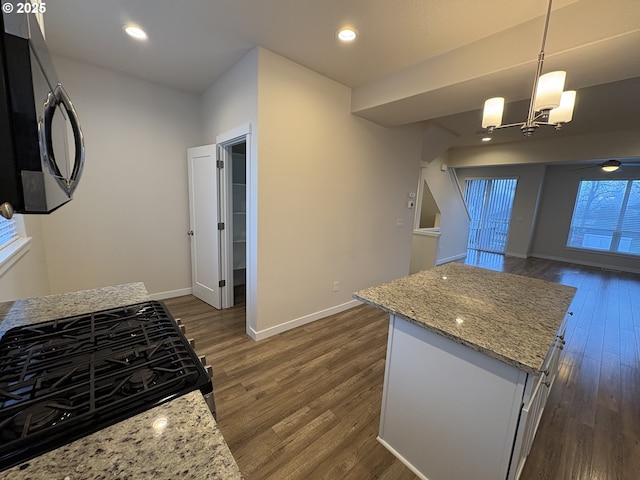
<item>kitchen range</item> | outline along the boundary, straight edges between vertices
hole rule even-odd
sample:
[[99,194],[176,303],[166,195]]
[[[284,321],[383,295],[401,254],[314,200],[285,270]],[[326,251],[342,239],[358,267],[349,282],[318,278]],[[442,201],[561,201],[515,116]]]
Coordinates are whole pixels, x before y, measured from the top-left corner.
[[25,460],[197,388],[212,401],[212,382],[164,305],[158,301],[137,304],[15,328],[8,331],[0,341],[0,467],[10,466]]
[[130,284],[0,304],[0,478],[74,478],[90,478],[89,470],[96,474],[120,468],[143,477],[172,478],[180,472],[198,470],[198,478],[242,478],[240,473],[216,425],[211,377],[163,302],[150,301],[142,284]]

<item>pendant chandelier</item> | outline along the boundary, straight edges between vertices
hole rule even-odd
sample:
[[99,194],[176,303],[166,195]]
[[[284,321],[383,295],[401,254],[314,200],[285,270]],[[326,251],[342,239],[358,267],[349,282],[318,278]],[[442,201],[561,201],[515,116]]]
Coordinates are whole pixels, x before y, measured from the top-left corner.
[[563,91],[566,74],[564,71],[555,71],[542,75],[546,40],[552,4],[552,0],[549,0],[542,41],[541,51],[538,56],[537,68],[534,79],[532,94],[529,107],[527,120],[523,122],[502,125],[502,119],[505,101],[504,97],[496,97],[486,100],[483,113],[482,128],[486,129],[487,134],[492,134],[494,130],[518,126],[524,135],[530,137],[541,126],[554,126],[556,130],[560,130],[562,125],[572,120],[576,95],[576,91]]

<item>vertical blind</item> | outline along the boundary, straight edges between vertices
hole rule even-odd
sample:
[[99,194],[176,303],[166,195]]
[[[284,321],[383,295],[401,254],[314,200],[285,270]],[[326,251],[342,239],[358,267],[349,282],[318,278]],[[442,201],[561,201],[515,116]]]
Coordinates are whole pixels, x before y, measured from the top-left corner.
[[492,179],[469,179],[465,181],[465,190],[464,197],[471,217],[469,238],[467,249],[496,253],[505,253],[513,203],[517,182],[517,178],[494,178]]
[[633,255],[640,255],[640,180],[592,180],[580,182],[567,242],[567,247],[614,252]]
[[17,238],[17,232],[14,220],[8,220],[0,216],[0,249],[2,248]]

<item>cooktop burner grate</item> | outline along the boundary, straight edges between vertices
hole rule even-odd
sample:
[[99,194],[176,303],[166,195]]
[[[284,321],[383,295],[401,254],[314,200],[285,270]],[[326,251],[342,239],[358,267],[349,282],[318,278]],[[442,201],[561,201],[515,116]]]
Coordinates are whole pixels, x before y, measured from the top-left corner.
[[209,376],[163,303],[151,301],[133,305],[11,329],[0,339],[0,470],[4,469],[196,389],[207,395],[213,390]]

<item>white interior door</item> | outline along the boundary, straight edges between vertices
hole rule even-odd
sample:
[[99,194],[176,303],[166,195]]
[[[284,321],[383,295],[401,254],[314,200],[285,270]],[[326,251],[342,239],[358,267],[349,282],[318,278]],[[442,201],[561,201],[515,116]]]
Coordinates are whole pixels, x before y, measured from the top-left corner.
[[192,283],[193,295],[218,309],[222,308],[220,280],[221,276],[220,245],[220,230],[218,230],[219,214],[219,199],[218,190],[219,186],[218,171],[216,164],[216,145],[188,148],[188,167],[189,189],[191,254],[192,272]]

